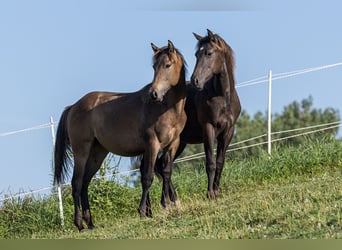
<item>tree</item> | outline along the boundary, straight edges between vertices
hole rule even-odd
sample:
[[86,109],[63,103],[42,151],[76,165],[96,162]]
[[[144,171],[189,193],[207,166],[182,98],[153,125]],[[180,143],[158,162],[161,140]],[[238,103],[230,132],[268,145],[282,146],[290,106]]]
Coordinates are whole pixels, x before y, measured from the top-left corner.
[[[274,113],[272,121],[272,132],[278,132],[285,131],[323,124],[339,121],[340,119],[338,110],[331,108],[327,108],[323,110],[319,109],[313,108],[313,99],[311,95],[307,99],[303,99],[301,102],[295,101],[284,107],[282,114]],[[236,128],[237,131],[234,140],[236,142],[261,135],[266,135],[267,131],[267,114],[262,115],[261,111],[255,115],[253,120],[248,120],[248,116],[244,110],[238,120]],[[283,138],[290,135],[299,134],[303,132],[307,132],[309,130],[305,130],[301,131],[294,131],[290,133],[286,132],[273,134],[271,139]],[[307,138],[302,136],[287,139],[286,144],[297,145],[303,142]],[[321,133],[316,133],[310,136],[316,136],[330,135],[336,137],[338,130],[339,129],[335,128]],[[266,150],[266,145],[257,148],[253,147],[247,149],[247,154],[256,155],[261,152],[258,150]],[[253,140],[255,141],[242,143],[240,146],[246,146],[252,144],[261,143],[266,141],[266,136],[264,136]]]
[[[313,100],[312,96],[307,97],[309,98],[303,100],[300,102],[294,101],[289,105],[285,107],[282,114],[275,114],[272,123],[272,130],[277,131],[282,131],[291,130],[299,128],[303,128],[307,127],[335,122],[340,120],[339,111],[333,108],[319,109],[313,108]],[[327,134],[336,137],[338,131],[338,127],[333,129],[329,130],[319,133],[312,134],[311,136],[320,137]],[[295,145],[302,143],[306,138],[302,136],[289,139],[287,143]],[[274,136],[274,138],[281,138],[290,134],[280,133]],[[304,131],[298,131],[297,133],[301,133]],[[305,132],[309,130],[304,130]]]

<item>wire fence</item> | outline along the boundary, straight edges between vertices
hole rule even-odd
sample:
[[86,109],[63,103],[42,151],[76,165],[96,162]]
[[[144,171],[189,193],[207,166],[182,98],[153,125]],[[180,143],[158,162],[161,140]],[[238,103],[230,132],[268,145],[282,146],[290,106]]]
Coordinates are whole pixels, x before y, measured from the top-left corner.
[[[334,122],[305,127],[288,130],[273,132],[272,135],[283,134],[305,130],[310,130],[303,133],[286,136],[272,140],[272,143],[278,142],[298,137],[316,133],[329,130],[340,127],[342,126],[342,120]],[[267,140],[249,145],[239,147],[235,147],[248,142],[252,142],[256,140],[267,136],[267,134],[263,134],[258,136],[237,142],[229,145],[233,148],[227,150],[226,152],[231,152],[245,149],[259,146],[267,144],[268,142]],[[49,190],[53,190],[55,188],[52,186],[50,186],[27,192],[24,192],[9,196],[5,198],[0,199],[0,203],[7,200],[15,199],[22,196],[32,195],[38,193]],[[183,163],[185,162],[203,158],[205,157],[205,152],[201,152],[191,155],[176,159],[173,163]],[[104,176],[95,176],[94,179],[107,178],[112,178],[116,176],[125,176],[141,171],[138,169],[131,169],[133,170],[124,171]],[[70,186],[72,183],[66,183],[61,186]],[[57,190],[56,192],[52,192],[52,194],[57,194]],[[312,130],[309,129],[316,129]]]
[[[271,140],[272,141],[265,140],[265,141],[239,147],[236,146],[249,142],[252,142],[256,140],[267,136],[269,134],[264,134],[238,142],[230,144],[230,149],[226,152],[230,152],[249,148],[267,144],[268,143],[273,143],[297,137],[320,132],[340,127],[342,126],[342,121],[338,121],[330,123],[322,124],[306,127],[293,129],[282,131],[272,132],[271,135],[283,134],[297,132],[299,131],[310,130],[299,134],[294,134]],[[282,73],[272,75],[272,81],[277,80],[295,76],[308,73],[327,69],[335,67],[342,65],[342,61],[338,63],[332,64],[316,67],[304,69]],[[58,121],[54,121],[51,119],[49,123],[39,125],[28,128],[18,130],[2,133],[0,133],[0,138],[2,137],[9,136],[22,133],[27,132],[34,130],[45,129],[50,128],[54,138],[54,128],[58,123]],[[30,195],[38,193],[49,190],[53,190],[55,187],[51,186],[42,188],[28,192],[23,192],[0,199],[0,202],[4,202],[4,201],[17,198],[23,196]],[[263,83],[267,83],[269,80],[267,75],[251,80],[239,83],[236,86],[237,88],[250,86]],[[174,163],[179,163],[193,160],[203,158],[205,155],[203,151],[199,153],[177,159]],[[114,174],[112,174],[108,177],[112,177],[122,175],[128,175],[139,171],[139,169],[132,170],[121,172]],[[70,183],[67,183],[63,185],[70,185]],[[57,191],[51,193],[53,194],[57,193]]]
[[[14,131],[7,132],[3,133],[0,133],[0,137],[2,137],[18,134],[25,132],[34,131],[32,130],[37,130],[41,129],[50,128],[51,124],[52,123],[45,123],[47,124],[43,124],[35,126],[28,128],[18,130]],[[55,125],[54,126],[58,124],[58,122],[55,122],[51,125]]]
[[[281,134],[298,131],[311,129],[314,128],[326,126],[325,128],[322,128],[298,134],[287,136],[280,138],[271,140],[272,143],[281,141],[310,134],[316,133],[332,129],[337,128],[342,126],[342,121],[339,121],[335,122],[306,127],[289,130],[280,131],[271,133],[272,135]],[[261,142],[249,145],[239,147],[235,147],[238,145],[253,141],[267,136],[267,134],[263,134],[255,137],[238,142],[230,144],[229,147],[234,147],[231,149],[229,149],[225,152],[230,152],[249,148],[267,144],[268,140]],[[205,153],[204,152],[200,152],[200,153],[195,154],[176,159],[174,162],[177,163],[185,162],[191,160],[199,159],[205,157]]]
[[[304,69],[287,72],[275,74],[273,74],[272,79],[272,81],[274,81],[291,77],[309,73],[317,71],[319,71],[332,68],[337,67],[342,65],[342,62],[338,62],[340,63],[336,63],[322,66]],[[235,86],[238,88],[250,86],[263,83],[267,83],[269,81],[268,76],[269,75],[265,75],[251,80],[239,83]]]

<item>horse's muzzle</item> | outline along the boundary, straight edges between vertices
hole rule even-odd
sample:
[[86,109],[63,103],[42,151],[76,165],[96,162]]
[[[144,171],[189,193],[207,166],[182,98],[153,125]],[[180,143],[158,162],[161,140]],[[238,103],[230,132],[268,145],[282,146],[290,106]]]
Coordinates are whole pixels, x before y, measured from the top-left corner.
[[191,84],[196,88],[199,90],[202,90],[203,88],[204,87],[200,85],[199,82],[198,78],[196,76],[195,78],[193,74],[191,77]]
[[156,100],[158,99],[158,95],[156,91],[155,90],[151,90],[153,91],[150,91],[150,98],[155,101]]
[[149,95],[150,99],[151,100],[155,102],[162,102],[163,100],[163,95],[159,94],[155,89],[151,88],[149,91]]

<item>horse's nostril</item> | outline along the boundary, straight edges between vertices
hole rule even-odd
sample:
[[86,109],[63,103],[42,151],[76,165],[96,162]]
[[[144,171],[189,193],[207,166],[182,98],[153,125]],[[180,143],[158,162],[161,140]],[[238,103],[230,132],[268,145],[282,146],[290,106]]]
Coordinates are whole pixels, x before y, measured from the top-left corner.
[[198,79],[196,77],[192,76],[191,79],[192,84],[193,84],[197,86],[198,84]]
[[150,96],[152,100],[156,100],[158,97],[157,92],[154,90],[153,89],[150,93]]

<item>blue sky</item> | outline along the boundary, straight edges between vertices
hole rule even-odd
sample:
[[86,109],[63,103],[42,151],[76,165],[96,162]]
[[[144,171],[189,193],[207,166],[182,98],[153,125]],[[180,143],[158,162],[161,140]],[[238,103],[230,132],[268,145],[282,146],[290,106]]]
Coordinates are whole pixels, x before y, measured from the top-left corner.
[[[205,36],[207,28],[221,35],[231,46],[235,52],[236,62],[236,79],[238,83],[266,75],[270,69],[274,74],[342,62],[341,1],[294,1],[229,1],[225,0],[203,1],[153,1],[149,0],[103,1],[36,1],[13,1],[0,1],[0,78],[1,94],[0,103],[0,133],[8,132],[31,127],[49,122],[50,116],[58,120],[65,106],[72,104],[89,91],[98,90],[130,92],[139,89],[151,81],[153,77],[151,41],[160,47],[166,45],[169,38],[182,53],[188,62],[188,80],[192,72],[195,61],[194,55],[196,42],[192,35],[192,31]],[[51,131],[47,128],[4,137],[0,137],[0,198],[3,193],[10,192],[15,193],[21,188],[25,190],[32,190],[50,186],[52,181],[52,150]],[[273,112],[281,112],[283,107],[294,100],[301,100],[312,94],[315,108],[333,107],[342,111],[341,92],[342,66],[334,68],[277,81],[273,84]],[[237,89],[243,106],[250,114],[267,111],[267,85],[261,84]]]

